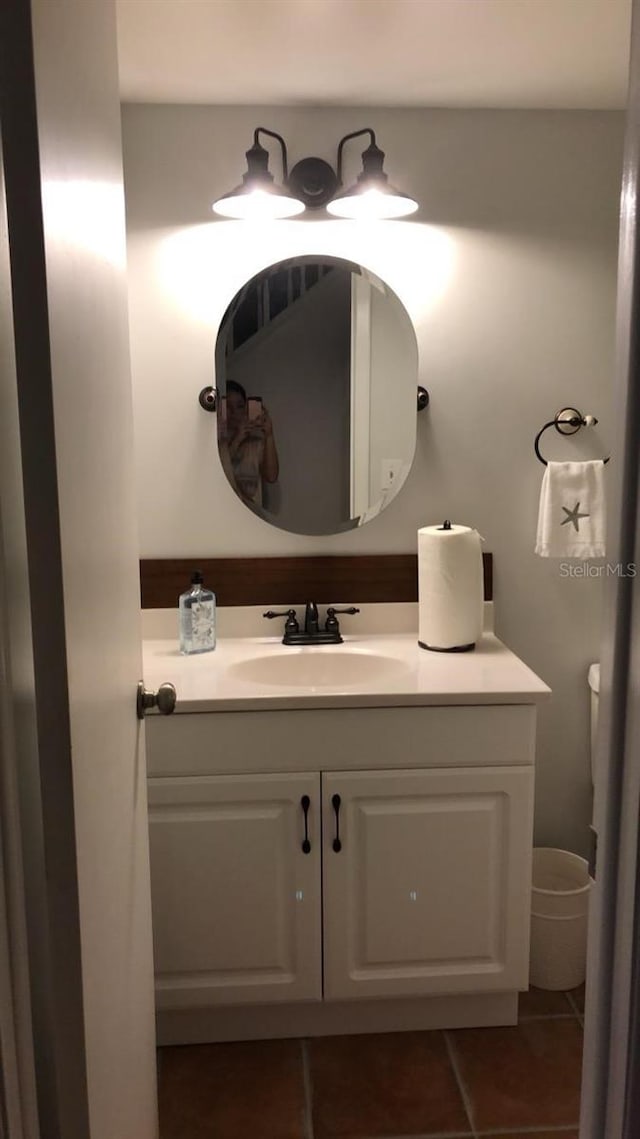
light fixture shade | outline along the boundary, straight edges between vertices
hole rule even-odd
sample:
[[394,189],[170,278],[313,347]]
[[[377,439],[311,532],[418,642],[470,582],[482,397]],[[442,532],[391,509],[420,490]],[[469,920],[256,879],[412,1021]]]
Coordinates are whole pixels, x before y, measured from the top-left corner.
[[305,205],[284,188],[272,182],[266,185],[255,181],[242,184],[214,202],[212,208],[215,213],[223,217],[248,220],[279,219],[300,215],[305,209]]
[[327,205],[327,211],[335,216],[356,219],[389,219],[407,216],[415,212],[418,208],[417,202],[391,185],[383,169],[384,153],[376,144],[374,135],[371,131],[372,142],[362,154],[363,169],[354,185],[345,191],[336,195]]
[[400,218],[415,213],[419,207],[416,201],[387,183],[380,184],[370,180],[357,183],[346,191],[336,196],[325,208],[334,216],[346,218],[367,220]]
[[[214,202],[212,206],[213,211],[223,217],[252,220],[277,219],[295,216],[305,211],[304,203],[293,195],[286,187],[276,184],[268,168],[268,151],[258,142],[258,132],[264,128],[258,128],[254,136],[254,145],[246,152],[247,169],[241,184]],[[283,166],[286,180],[286,151],[283,140],[277,134],[283,147]]]

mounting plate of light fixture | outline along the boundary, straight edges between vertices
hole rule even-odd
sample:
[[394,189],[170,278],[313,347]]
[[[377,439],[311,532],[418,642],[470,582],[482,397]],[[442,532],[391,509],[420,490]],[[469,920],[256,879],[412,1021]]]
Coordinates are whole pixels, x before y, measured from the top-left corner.
[[306,208],[315,209],[324,207],[334,197],[339,185],[337,175],[329,163],[319,157],[307,157],[296,163],[289,174],[288,186],[295,197],[302,201]]
[[[215,201],[212,208],[218,215],[238,219],[286,218],[324,207],[334,216],[355,219],[389,219],[407,216],[418,210],[418,202],[390,184],[383,168],[385,154],[377,145],[374,131],[368,127],[347,134],[338,143],[336,169],[319,157],[307,157],[297,162],[289,174],[287,147],[282,136],[266,128],[258,127],[254,132],[253,146],[246,152],[247,170],[239,185]],[[362,153],[362,170],[354,184],[347,189],[343,188],[343,150],[346,142],[365,135],[369,135],[369,145]],[[260,134],[273,138],[280,144],[282,157],[282,184],[277,184],[268,169],[269,153],[260,143]]]

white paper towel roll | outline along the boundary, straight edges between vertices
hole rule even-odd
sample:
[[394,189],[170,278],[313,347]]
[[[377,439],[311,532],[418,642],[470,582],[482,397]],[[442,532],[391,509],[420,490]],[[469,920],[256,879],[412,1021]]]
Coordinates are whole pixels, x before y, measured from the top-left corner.
[[418,531],[419,641],[421,647],[438,651],[460,651],[473,648],[482,633],[484,596],[481,539],[477,531],[468,527],[446,523],[445,525],[424,527]]

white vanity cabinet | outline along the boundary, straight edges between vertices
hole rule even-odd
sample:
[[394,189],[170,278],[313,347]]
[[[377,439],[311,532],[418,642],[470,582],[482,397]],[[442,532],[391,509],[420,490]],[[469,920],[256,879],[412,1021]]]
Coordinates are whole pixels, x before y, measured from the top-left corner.
[[[157,1009],[188,1027],[160,1035],[165,1040],[216,1039],[259,1034],[280,1035],[339,1030],[355,1009],[367,1012],[362,1030],[391,1027],[384,1019],[384,1009],[424,1009],[423,1026],[431,1026],[429,1007],[440,1008],[435,1024],[506,1022],[511,1015],[495,1000],[507,996],[514,1010],[517,991],[528,986],[529,901],[532,837],[534,708],[524,706],[462,707],[183,714],[148,718],[149,804]],[[464,1001],[484,997],[493,1019],[480,1010],[463,1015]],[[205,1018],[194,1031],[189,1011]],[[456,1017],[449,1021],[451,1001],[458,1001]]]
[[331,773],[323,776],[323,816],[324,994],[327,999],[393,997],[512,990],[528,986],[529,881],[531,856],[532,768],[500,768]]
[[314,1000],[333,1000],[515,990],[528,984],[528,881],[531,845],[532,770],[496,767],[485,769],[446,769],[168,778],[150,780],[149,807],[157,1006],[161,1009]]
[[178,658],[173,640],[145,644],[145,682],[149,688],[173,679],[179,696],[174,716],[148,715],[146,727],[158,1040],[164,1044],[517,1023],[518,991],[528,987],[528,976],[536,704],[550,695],[547,686],[490,633],[471,654],[438,654],[419,651],[413,633],[356,637],[341,647],[360,685],[336,682],[322,649],[282,647],[274,638],[221,639],[211,657]]
[[149,781],[149,814],[156,997],[158,1009],[189,1008],[226,1004],[319,1000],[322,994],[321,939],[320,776],[311,774],[174,777]]

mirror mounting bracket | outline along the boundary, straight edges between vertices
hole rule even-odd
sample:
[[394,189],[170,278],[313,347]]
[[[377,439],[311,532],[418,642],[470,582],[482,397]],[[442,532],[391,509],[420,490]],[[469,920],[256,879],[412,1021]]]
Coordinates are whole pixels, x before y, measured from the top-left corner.
[[198,397],[200,406],[206,411],[211,412],[215,412],[217,407],[217,390],[212,386],[205,386],[200,392]]
[[[198,398],[200,406],[207,412],[215,412],[217,408],[217,403],[218,395],[217,391],[213,386],[209,385],[201,390]],[[429,392],[422,386],[418,384],[417,391],[417,409],[419,412],[425,410],[428,406],[430,402]]]

